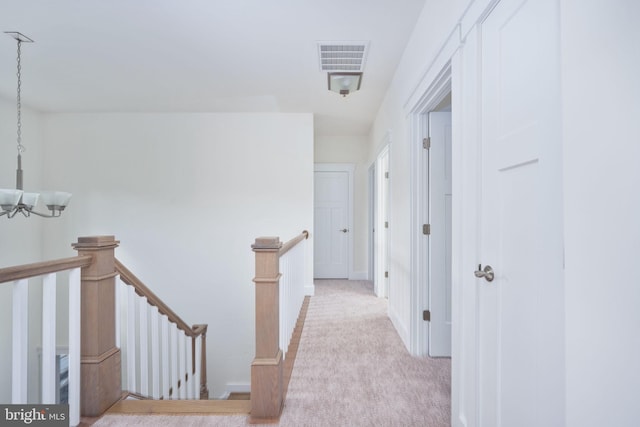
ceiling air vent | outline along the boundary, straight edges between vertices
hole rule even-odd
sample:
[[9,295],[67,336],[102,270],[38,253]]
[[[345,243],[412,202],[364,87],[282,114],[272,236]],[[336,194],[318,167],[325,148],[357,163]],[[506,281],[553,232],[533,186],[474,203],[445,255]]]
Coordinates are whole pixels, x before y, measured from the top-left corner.
[[318,42],[318,49],[320,65],[320,70],[331,72],[339,71],[356,72],[362,72],[367,54],[368,42]]

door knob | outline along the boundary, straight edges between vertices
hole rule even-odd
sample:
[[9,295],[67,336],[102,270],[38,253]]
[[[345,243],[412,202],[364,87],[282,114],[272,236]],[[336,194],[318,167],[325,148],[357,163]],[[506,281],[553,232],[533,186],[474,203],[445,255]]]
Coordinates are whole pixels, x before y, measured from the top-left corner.
[[340,230],[338,230],[344,233],[347,233],[348,231],[349,230],[345,228]]
[[485,278],[486,281],[490,282],[494,280],[494,272],[491,266],[490,265],[486,265],[483,270],[481,264],[479,264],[478,268],[479,269],[474,272],[474,275],[478,278]]

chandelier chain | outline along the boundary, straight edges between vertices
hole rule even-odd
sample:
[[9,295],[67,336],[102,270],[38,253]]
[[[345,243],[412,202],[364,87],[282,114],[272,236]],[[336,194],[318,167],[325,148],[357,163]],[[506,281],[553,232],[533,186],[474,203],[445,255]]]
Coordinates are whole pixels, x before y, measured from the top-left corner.
[[22,145],[21,132],[21,45],[22,41],[18,39],[17,44],[17,78],[18,82],[17,87],[17,148],[19,155],[25,151],[25,147]]

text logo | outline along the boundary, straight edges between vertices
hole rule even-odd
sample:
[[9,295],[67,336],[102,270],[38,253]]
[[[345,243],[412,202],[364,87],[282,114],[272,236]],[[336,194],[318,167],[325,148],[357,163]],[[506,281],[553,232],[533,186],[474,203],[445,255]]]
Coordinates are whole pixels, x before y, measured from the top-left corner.
[[22,426],[29,425],[46,427],[69,426],[69,404],[49,405],[27,405],[0,405],[0,427],[9,426]]

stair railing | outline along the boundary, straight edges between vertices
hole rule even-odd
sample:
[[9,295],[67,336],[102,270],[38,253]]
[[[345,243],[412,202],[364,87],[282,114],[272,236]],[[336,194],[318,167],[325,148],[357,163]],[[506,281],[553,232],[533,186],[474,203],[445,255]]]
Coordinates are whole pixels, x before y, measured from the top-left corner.
[[[12,284],[12,383],[12,404],[56,404],[56,398],[56,316],[56,288],[60,282],[68,282],[69,289],[68,396],[70,427],[80,424],[80,416],[98,417],[123,397],[120,328],[130,331],[125,335],[128,342],[126,375],[128,385],[136,382],[135,393],[162,399],[208,399],[206,368],[206,325],[189,326],[114,257],[114,252],[119,243],[113,236],[79,237],[73,245],[79,256],[50,261],[28,264],[0,269],[0,284],[8,283]],[[28,294],[30,285],[42,287],[42,347],[41,351],[42,395],[39,402],[28,402],[27,389],[29,351],[28,318],[29,303]],[[129,320],[121,321],[115,311],[126,313]],[[136,353],[146,355],[131,362],[128,358]],[[125,295],[133,304],[119,305]],[[144,338],[137,343],[130,340],[135,336]],[[140,381],[130,381],[130,377],[137,378],[138,373]],[[159,383],[154,378],[163,378]]]
[[309,234],[306,230],[302,233],[284,244],[280,249],[278,254],[280,278],[279,287],[279,298],[280,348],[284,350],[283,359],[286,359],[286,350],[289,346],[305,296],[304,284],[305,280],[306,240]]
[[283,373],[283,363],[285,356],[282,349],[287,349],[304,301],[304,280],[306,268],[306,241],[309,235],[306,230],[299,235],[282,245],[278,237],[258,237],[252,246],[255,256],[255,303],[256,307],[255,320],[256,341],[255,348],[256,355],[251,367],[251,422],[272,422],[280,417],[286,390]]
[[42,286],[42,337],[41,360],[41,391],[40,404],[56,404],[57,389],[56,376],[56,297],[58,283],[67,281],[69,288],[69,310],[68,314],[69,323],[68,364],[68,388],[69,422],[72,427],[80,423],[80,361],[81,353],[80,342],[81,306],[80,302],[81,268],[87,268],[92,262],[93,256],[78,256],[58,260],[28,264],[0,269],[0,283],[12,283],[12,338],[11,347],[12,355],[11,404],[26,404],[35,402],[28,402],[27,389],[28,372],[27,368],[29,357],[28,350],[29,334],[28,336],[29,303],[28,298],[29,284]]
[[206,371],[206,339],[207,325],[202,324],[191,327],[184,321],[159,298],[138,278],[116,258],[115,267],[119,275],[116,302],[118,316],[116,316],[116,342],[123,352],[126,390],[133,395],[158,399],[209,399]]

